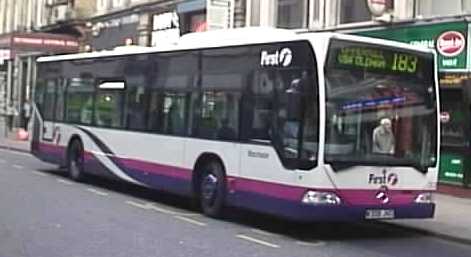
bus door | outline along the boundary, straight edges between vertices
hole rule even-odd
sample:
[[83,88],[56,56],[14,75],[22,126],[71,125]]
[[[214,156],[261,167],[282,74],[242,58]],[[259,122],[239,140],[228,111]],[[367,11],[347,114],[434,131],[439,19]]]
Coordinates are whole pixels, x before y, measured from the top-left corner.
[[311,170],[316,166],[318,129],[318,105],[316,92],[312,83],[313,80],[313,69],[293,69],[281,70],[265,70],[255,74],[251,92],[247,92],[242,107],[244,136],[248,139],[248,144],[243,145],[241,151],[241,168],[242,176],[254,179],[269,180],[284,183],[294,183],[296,176],[295,170]]
[[54,136],[54,116],[56,105],[56,89],[57,85],[56,80],[46,80],[46,83],[44,93],[44,102],[43,107],[41,111],[43,121],[42,130],[42,139],[46,141],[52,141]]

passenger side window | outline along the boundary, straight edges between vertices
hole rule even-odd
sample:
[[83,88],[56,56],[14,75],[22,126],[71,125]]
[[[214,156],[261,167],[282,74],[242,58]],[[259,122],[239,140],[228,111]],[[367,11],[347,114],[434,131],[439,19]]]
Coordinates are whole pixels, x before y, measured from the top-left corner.
[[247,80],[247,76],[251,70],[252,56],[249,47],[230,47],[218,49],[208,50],[202,51],[202,64],[200,106],[196,116],[197,121],[195,125],[197,126],[196,136],[209,139],[228,140],[239,140],[239,127],[241,92]]
[[62,122],[64,119],[64,109],[65,93],[66,83],[65,85],[65,80],[61,79],[60,78],[58,85],[57,83],[56,98],[55,117],[55,121],[57,121]]
[[42,79],[38,79],[34,92],[34,98],[36,107],[41,114],[42,116],[43,114],[44,105],[44,101],[46,86],[46,82]]
[[254,74],[252,83],[250,85],[246,93],[244,108],[248,108],[244,112],[247,119],[243,121],[248,123],[248,135],[249,139],[259,141],[269,142],[271,137],[273,122],[273,114],[275,106],[274,101],[274,91],[275,83],[273,77],[273,73],[265,72],[259,72]]
[[226,140],[234,140],[238,139],[239,112],[238,108],[239,106],[240,94],[229,92],[205,91],[202,96],[201,116],[200,117],[198,135],[203,138]]
[[148,101],[148,97],[146,94],[146,90],[144,86],[138,86],[136,87],[128,88],[127,93],[125,116],[126,120],[126,128],[133,130],[146,130],[147,109]]
[[92,123],[92,119],[94,100],[94,93],[95,89],[94,80],[89,78],[73,78],[67,80],[66,98],[66,102],[65,119],[67,122],[83,124],[89,125]]
[[102,80],[98,85],[97,94],[96,92],[95,113],[95,125],[101,127],[120,128],[124,128],[123,115],[123,111],[125,95],[125,82],[121,81],[112,81]]
[[163,121],[162,117],[164,102],[163,93],[155,90],[150,93],[150,95],[148,113],[147,126],[147,130],[153,132],[161,132],[161,128],[163,127]]
[[163,120],[162,129],[164,133],[175,135],[184,135],[185,131],[185,93],[165,93],[163,101],[163,113],[162,111]]

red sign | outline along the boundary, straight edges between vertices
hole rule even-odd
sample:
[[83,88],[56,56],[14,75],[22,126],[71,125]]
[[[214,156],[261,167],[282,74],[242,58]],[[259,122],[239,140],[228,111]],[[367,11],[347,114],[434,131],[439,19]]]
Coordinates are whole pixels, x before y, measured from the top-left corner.
[[[71,53],[79,51],[79,44],[78,39],[72,36],[48,33],[42,33],[36,32],[34,33],[16,33],[0,37],[0,48],[5,49],[10,49],[13,53],[18,52],[37,51],[53,53]],[[14,53],[9,57],[14,58]]]
[[387,4],[386,0],[368,0],[367,3],[369,9],[371,14],[372,14],[375,16],[380,16],[384,14],[387,8]]
[[50,46],[71,47],[78,47],[79,45],[77,41],[75,40],[56,39],[42,38],[26,37],[18,36],[14,36],[12,41],[16,44],[38,45],[52,47]]
[[446,57],[453,57],[458,55],[464,50],[466,41],[465,42],[465,38],[462,33],[461,33],[457,31],[448,31],[443,33],[438,37],[437,42],[437,49],[440,54]]

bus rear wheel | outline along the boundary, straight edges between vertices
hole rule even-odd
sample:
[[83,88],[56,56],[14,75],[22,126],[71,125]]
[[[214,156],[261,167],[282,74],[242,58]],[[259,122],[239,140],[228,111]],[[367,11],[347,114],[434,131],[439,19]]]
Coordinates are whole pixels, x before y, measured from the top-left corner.
[[67,170],[70,178],[75,181],[81,181],[84,179],[83,164],[84,166],[83,151],[83,147],[82,143],[78,140],[74,140],[69,147],[68,151],[67,166]]
[[199,196],[201,208],[204,214],[211,217],[218,218],[222,217],[223,213],[226,193],[226,181],[222,165],[219,162],[213,161],[203,167],[202,174],[200,177],[200,194]]

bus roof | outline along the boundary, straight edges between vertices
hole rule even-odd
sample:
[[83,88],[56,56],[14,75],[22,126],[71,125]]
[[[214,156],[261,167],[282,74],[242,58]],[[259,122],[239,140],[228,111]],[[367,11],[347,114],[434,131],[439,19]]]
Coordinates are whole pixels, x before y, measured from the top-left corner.
[[38,58],[37,62],[48,62],[106,57],[120,56],[140,54],[160,52],[209,48],[240,45],[290,41],[308,39],[316,39],[322,41],[333,38],[391,46],[392,47],[399,47],[412,50],[426,52],[434,52],[433,50],[398,42],[359,36],[330,32],[298,32],[294,30],[281,29],[261,27],[249,27],[247,28],[241,28],[226,30],[219,30],[186,34],[180,38],[180,40],[174,44],[168,44],[155,47],[131,46],[126,46],[116,47],[115,49],[81,53],[60,55],[47,56]]

